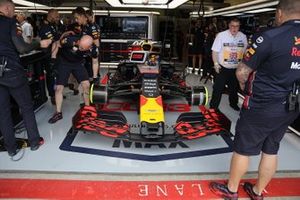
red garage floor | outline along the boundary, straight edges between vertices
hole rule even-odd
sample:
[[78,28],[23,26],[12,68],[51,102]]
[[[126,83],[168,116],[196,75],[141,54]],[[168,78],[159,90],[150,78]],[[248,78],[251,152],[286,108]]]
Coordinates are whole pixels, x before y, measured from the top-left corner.
[[[141,199],[151,200],[160,199],[184,200],[203,199],[214,199],[218,197],[211,193],[208,187],[210,180],[180,181],[94,181],[72,180],[62,180],[18,179],[0,179],[0,198],[26,198],[59,199],[84,199],[119,200],[128,199],[132,200]],[[300,196],[300,178],[276,178],[271,181],[264,193],[265,197],[295,197]],[[239,192],[241,198],[247,197],[241,186]]]

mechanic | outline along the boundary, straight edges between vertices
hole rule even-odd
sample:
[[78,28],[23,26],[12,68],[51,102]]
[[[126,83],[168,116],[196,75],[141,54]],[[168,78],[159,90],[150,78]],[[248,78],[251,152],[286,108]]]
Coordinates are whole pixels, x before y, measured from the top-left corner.
[[55,93],[54,89],[55,83],[55,76],[56,76],[55,72],[56,56],[57,54],[60,35],[58,32],[58,26],[60,18],[58,11],[54,9],[50,9],[48,12],[46,20],[44,20],[43,24],[40,29],[39,34],[40,38],[43,39],[51,39],[53,42],[51,46],[47,49],[45,50],[47,55],[47,56],[44,60],[43,65],[45,69],[46,73],[46,80],[48,93],[52,104],[55,105]]
[[93,37],[86,35],[68,35],[60,40],[61,51],[59,51],[58,66],[58,75],[56,85],[55,95],[56,101],[56,111],[52,117],[47,121],[52,124],[59,120],[63,118],[62,112],[63,92],[64,86],[68,84],[68,79],[71,73],[75,76],[76,80],[80,83],[83,89],[83,97],[85,105],[89,105],[89,80],[87,72],[84,66],[84,56],[89,53],[93,43]]
[[240,62],[243,56],[244,52],[247,47],[247,40],[246,35],[239,31],[240,23],[239,19],[233,17],[229,22],[229,29],[219,33],[216,37],[213,44],[212,49],[212,57],[214,64],[214,68],[216,72],[215,83],[214,81],[212,97],[210,103],[210,108],[218,109],[221,99],[224,88],[226,83],[228,85],[229,95],[229,99],[230,105],[234,110],[239,111],[240,109],[237,104],[238,104],[238,83],[235,74],[238,63]]
[[98,76],[99,72],[99,58],[98,60],[99,53],[98,49],[100,45],[100,29],[98,25],[94,22],[94,15],[92,11],[86,11],[81,7],[77,7],[72,13],[76,22],[77,23],[73,25],[73,31],[79,34],[86,35],[84,34],[90,35],[93,39],[93,45],[91,57],[86,57],[86,59],[85,66],[88,72],[90,78],[92,82],[98,82],[99,78]]
[[[204,44],[204,34],[202,28],[202,24],[200,20],[197,20],[195,27],[195,31],[193,41],[192,60],[193,70],[195,75],[199,75],[199,71],[201,69],[202,65],[203,57],[202,59]],[[201,77],[202,75],[202,73],[200,73]]]
[[243,187],[251,199],[263,199],[263,191],[272,178],[276,171],[278,159],[277,155],[281,141],[288,127],[299,115],[300,92],[300,0],[280,0],[276,12],[276,22],[279,27],[261,33],[254,42],[248,48],[243,60],[239,65],[236,74],[241,87],[245,92],[245,99],[236,128],[236,132],[234,142],[234,152],[232,157],[228,182],[225,184],[214,182],[210,184],[211,190],[217,194],[225,198],[237,199],[239,183],[242,177],[247,171],[249,163],[249,157],[261,154],[260,163],[258,169],[258,178],[254,185],[250,183],[246,182]]
[[22,30],[13,17],[15,9],[14,3],[10,0],[0,0],[0,79],[0,129],[4,139],[5,147],[11,157],[15,156],[18,152],[13,125],[11,114],[10,95],[15,99],[22,113],[25,126],[26,127],[31,150],[37,150],[44,142],[42,138],[40,137],[35,118],[30,90],[24,69],[24,68],[21,64],[19,53],[26,53],[39,47],[46,48],[50,45],[51,40],[42,40],[39,42],[34,41],[30,44],[24,42],[22,35]]
[[86,17],[87,15],[88,22],[86,26],[86,34],[90,35],[93,39],[93,43],[92,54],[91,53],[92,59],[92,73],[93,83],[99,83],[99,56],[100,38],[100,27],[95,23],[95,19],[94,14],[92,10],[88,10],[87,12],[86,10]]

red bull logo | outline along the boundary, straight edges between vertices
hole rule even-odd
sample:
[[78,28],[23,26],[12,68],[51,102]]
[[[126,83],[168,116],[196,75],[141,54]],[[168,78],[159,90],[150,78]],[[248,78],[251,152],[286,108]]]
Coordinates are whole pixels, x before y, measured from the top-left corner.
[[294,37],[295,41],[295,45],[300,45],[300,38]]
[[[299,49],[295,47],[292,48],[291,56],[298,57],[300,57],[300,49]],[[300,44],[300,43],[299,42],[299,44]]]

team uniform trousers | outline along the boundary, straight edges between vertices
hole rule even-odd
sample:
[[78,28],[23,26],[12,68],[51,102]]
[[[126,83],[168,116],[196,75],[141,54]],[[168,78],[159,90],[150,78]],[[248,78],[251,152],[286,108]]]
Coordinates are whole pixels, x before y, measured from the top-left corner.
[[218,74],[216,73],[215,81],[213,87],[213,91],[212,98],[210,103],[210,107],[213,108],[218,108],[220,103],[225,84],[227,84],[228,88],[229,95],[229,99],[230,105],[237,105],[238,103],[238,93],[237,95],[238,89],[238,82],[235,74],[236,70],[237,69],[230,69],[222,67],[221,66],[220,73]]
[[[4,139],[5,147],[8,152],[13,152],[17,149],[14,129],[14,125],[12,119],[11,106],[11,101],[10,96],[12,96],[18,105],[21,111],[28,137],[29,143],[32,145],[36,145],[39,140],[39,134],[37,126],[33,109],[33,104],[32,100],[29,86],[25,76],[25,74],[21,75],[16,75],[10,76],[10,72],[5,72],[4,76],[0,78],[0,129]],[[9,81],[5,85],[6,79]]]

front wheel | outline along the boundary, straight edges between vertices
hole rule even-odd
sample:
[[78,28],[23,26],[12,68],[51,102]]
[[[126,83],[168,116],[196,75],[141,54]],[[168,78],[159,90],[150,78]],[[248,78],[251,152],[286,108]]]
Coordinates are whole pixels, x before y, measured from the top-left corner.
[[105,103],[103,104],[107,103],[108,99],[108,95],[107,86],[105,85],[96,85],[92,84],[90,90],[90,102],[93,103]]
[[202,105],[207,105],[208,101],[208,91],[206,87],[204,86],[195,86],[197,87],[192,87],[191,89],[190,96],[191,94],[189,104],[192,105],[197,105],[195,106]]

